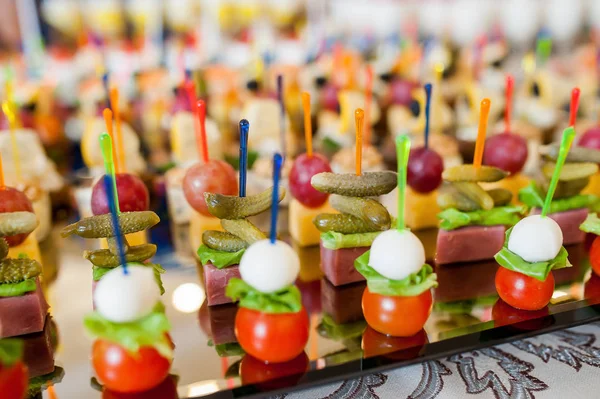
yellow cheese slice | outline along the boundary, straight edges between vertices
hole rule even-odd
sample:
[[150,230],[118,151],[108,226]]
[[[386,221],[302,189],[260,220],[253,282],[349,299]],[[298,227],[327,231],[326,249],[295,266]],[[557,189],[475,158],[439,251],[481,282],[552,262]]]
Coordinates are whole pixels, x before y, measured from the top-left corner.
[[42,259],[37,239],[36,240],[35,234],[29,234],[25,241],[18,246],[9,248],[8,258],[18,258],[20,254],[24,254],[31,259],[35,259],[42,265]]
[[481,183],[482,187],[487,190],[498,188],[502,188],[510,191],[513,195],[512,204],[521,204],[518,199],[518,192],[522,189],[529,185],[530,179],[522,174],[521,173],[517,173],[501,180],[497,182],[489,183]]
[[318,214],[325,213],[338,213],[330,206],[328,201],[320,207],[316,208],[308,208],[295,199],[291,199],[289,206],[289,232],[294,241],[301,247],[316,245],[318,245],[320,241],[320,233],[314,225],[313,220]]
[[405,204],[406,208],[405,217],[406,225],[413,230],[417,230],[437,227],[439,222],[437,214],[441,211],[437,203],[437,198],[438,194],[437,190],[424,194],[419,193],[407,187]]
[[213,216],[206,216],[194,211],[191,214],[189,229],[189,245],[196,258],[197,256],[197,250],[202,244],[202,235],[204,231],[211,230],[223,231],[219,219]]
[[582,192],[582,194],[592,194],[598,196],[600,196],[600,173],[596,173],[596,174],[590,177],[590,182],[585,188]]
[[[130,246],[142,245],[147,243],[147,232],[145,231],[141,231],[135,233],[127,234],[126,237],[127,241]],[[100,244],[101,248],[106,249],[108,249],[108,244],[106,239],[105,238],[101,238],[100,240]]]

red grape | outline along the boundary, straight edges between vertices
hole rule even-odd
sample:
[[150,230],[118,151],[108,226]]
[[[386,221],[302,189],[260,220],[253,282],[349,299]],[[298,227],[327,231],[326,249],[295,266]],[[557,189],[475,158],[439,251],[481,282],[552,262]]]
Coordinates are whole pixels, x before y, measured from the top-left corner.
[[[11,187],[2,187],[0,190],[0,213],[15,212],[21,211],[34,212],[32,204],[26,195],[21,191]],[[29,234],[21,234],[4,238],[12,248],[13,247],[19,245],[26,239]]]
[[483,160],[483,164],[497,167],[512,174],[520,172],[525,165],[528,155],[527,140],[519,135],[506,132],[491,137],[487,140],[484,151]]
[[396,79],[391,83],[390,88],[389,94],[391,103],[400,105],[409,106],[409,105],[413,99],[412,95],[412,91],[419,86],[415,83],[407,80]]
[[409,157],[407,171],[407,181],[409,186],[414,190],[420,193],[428,193],[436,189],[442,183],[443,163],[441,156],[431,149],[423,147],[411,149]]
[[321,101],[323,108],[334,112],[338,112],[339,105],[338,98],[338,88],[331,84],[326,84],[321,93]]
[[[149,209],[149,193],[147,187],[140,178],[134,175],[125,173],[116,174],[116,182],[120,211],[125,212],[144,211]],[[95,215],[108,214],[110,210],[105,188],[104,177],[102,177],[93,187],[91,202],[92,213]]]
[[577,145],[584,147],[592,149],[600,149],[600,127],[593,127],[586,131],[580,138]]
[[190,167],[185,174],[183,182],[183,189],[185,197],[192,208],[204,215],[210,216],[204,197],[204,192],[217,193],[228,195],[237,195],[238,186],[237,182],[236,173],[232,166],[225,162],[220,160],[211,160],[206,163],[198,163]]
[[331,172],[332,170],[327,159],[322,155],[314,152],[311,158],[306,154],[299,155],[294,162],[289,177],[289,187],[292,195],[300,202],[307,207],[314,208],[318,207],[327,202],[328,194],[319,192],[311,186],[311,178],[316,174],[323,172]]

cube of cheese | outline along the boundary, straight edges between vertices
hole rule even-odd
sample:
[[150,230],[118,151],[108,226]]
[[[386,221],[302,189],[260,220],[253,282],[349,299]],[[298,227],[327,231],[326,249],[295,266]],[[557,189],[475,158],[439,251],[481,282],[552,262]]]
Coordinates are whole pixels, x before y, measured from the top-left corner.
[[[438,190],[425,194],[418,193],[407,186],[406,192],[405,213],[405,222],[408,228],[415,230],[434,228],[438,226],[439,221],[436,215],[441,211],[437,203]],[[391,192],[381,197],[381,202],[388,210],[393,217],[397,217],[398,211],[398,190],[396,188]]]
[[[139,232],[128,234],[125,236],[130,247],[131,246],[141,245],[147,243],[147,231],[139,231]],[[100,242],[101,249],[108,249],[107,239],[101,237]]]
[[313,223],[313,219],[318,215],[322,213],[338,213],[330,206],[328,201],[318,208],[308,208],[295,199],[291,199],[289,207],[289,232],[294,241],[301,247],[316,245],[320,244],[320,233]]
[[582,194],[591,194],[595,195],[600,196],[600,173],[596,173],[596,174],[591,176],[590,178],[590,182],[585,188],[582,192]]
[[28,235],[24,242],[19,245],[15,247],[10,247],[9,252],[7,256],[9,258],[18,258],[20,254],[24,254],[31,259],[35,259],[42,265],[42,260],[38,242],[34,233]]
[[191,214],[189,230],[189,244],[192,251],[197,258],[197,249],[202,245],[202,235],[204,231],[211,230],[223,231],[220,223],[220,219],[213,216],[206,216],[194,211]]

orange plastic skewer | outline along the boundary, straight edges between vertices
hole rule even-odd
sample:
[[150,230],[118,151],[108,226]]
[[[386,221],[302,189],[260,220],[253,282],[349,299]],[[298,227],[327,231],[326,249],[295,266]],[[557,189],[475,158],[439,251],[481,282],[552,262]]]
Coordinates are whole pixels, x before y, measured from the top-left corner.
[[481,101],[479,124],[474,156],[473,165],[477,168],[481,167],[485,143],[486,133],[487,127],[487,123],[490,110],[490,101],[487,97]]
[[112,108],[115,121],[116,129],[116,141],[113,141],[117,147],[116,155],[118,156],[118,161],[116,164],[116,173],[126,173],[126,167],[124,157],[124,145],[122,131],[121,121],[121,117],[119,109],[119,93],[117,88],[112,88],[109,95],[110,99],[111,107]]
[[204,100],[197,100],[196,106],[195,115],[197,119],[196,129],[196,138],[199,154],[205,164],[209,161],[208,146],[207,142],[205,121],[206,117],[206,105]]
[[304,117],[304,128],[306,148],[306,152],[309,158],[311,158],[313,153],[312,142],[312,135],[311,112],[311,103],[310,94],[307,92],[302,92],[302,101]]
[[572,90],[571,97],[570,111],[569,124],[570,127],[574,127],[576,122],[577,114],[579,106],[580,93],[580,89],[576,87]]
[[365,136],[364,141],[366,146],[369,146],[371,143],[371,103],[372,99],[373,79],[373,70],[371,65],[368,65],[366,72],[367,72],[365,100],[365,121],[366,119],[365,128]]
[[2,156],[0,152],[0,188],[2,188],[5,186],[4,177],[3,167]]
[[362,174],[362,141],[363,133],[364,111],[358,107],[355,112],[356,136],[356,175],[359,176]]
[[113,129],[113,112],[108,108],[104,108],[103,115],[107,131],[111,139],[112,145],[112,151],[115,168],[115,173],[119,173],[120,169],[119,159],[116,157],[115,150],[115,139]]

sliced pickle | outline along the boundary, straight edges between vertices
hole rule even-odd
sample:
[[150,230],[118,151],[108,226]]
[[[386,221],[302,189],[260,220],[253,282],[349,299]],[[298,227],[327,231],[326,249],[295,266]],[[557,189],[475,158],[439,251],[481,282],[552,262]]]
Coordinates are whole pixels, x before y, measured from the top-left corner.
[[227,232],[210,230],[203,232],[202,239],[204,245],[215,250],[227,252],[237,252],[248,247],[248,243],[237,236]]
[[7,258],[0,261],[0,284],[7,283],[16,283],[39,276],[42,271],[41,265],[36,260],[28,258]]
[[379,231],[378,229],[374,229],[371,225],[356,217],[348,214],[318,214],[313,221],[313,222],[319,231],[324,232],[332,231],[344,234],[348,234],[365,233]]
[[[108,237],[107,240],[108,248],[111,253],[115,255],[119,255],[119,250],[117,236],[113,237]],[[130,248],[129,244],[125,236],[121,236],[123,247],[124,253],[127,254]]]
[[459,210],[463,212],[469,212],[474,211],[482,209],[477,203],[471,200],[459,192],[455,190],[445,190],[440,192],[437,198],[437,203],[442,210],[452,208]]
[[[567,181],[558,181],[557,187],[553,197],[555,199],[567,198],[572,196],[579,195],[584,188],[589,184],[590,178],[586,176],[586,178]],[[539,186],[544,190],[544,196],[547,192],[548,188],[550,182],[549,179],[545,179],[541,182],[542,183],[538,182]]]
[[[112,253],[110,249],[98,249],[100,250],[84,251],[84,258],[90,261],[94,266],[110,268],[113,268],[121,265],[120,255]],[[142,244],[140,245],[130,247],[128,252],[125,255],[126,262],[142,262],[153,257],[156,253],[157,249],[156,245],[152,244]]]
[[397,174],[392,171],[384,171],[380,172],[366,172],[359,176],[355,174],[338,174],[327,172],[317,174],[312,177],[311,182],[312,186],[318,191],[333,194],[356,197],[363,197],[378,196],[386,194],[392,191],[397,186]]
[[494,200],[479,184],[470,182],[454,182],[453,187],[459,191],[463,195],[480,206],[481,209],[488,210],[492,209],[494,206]]
[[386,208],[378,202],[372,199],[357,197],[348,197],[334,194],[330,196],[330,204],[332,207],[340,212],[352,215],[362,220],[368,224],[373,228],[381,231],[389,229],[391,224],[391,218]]
[[30,233],[37,227],[38,223],[35,213],[22,211],[20,212],[14,212],[0,213],[0,237],[7,237],[19,234],[25,234]]
[[253,224],[249,221],[244,219],[238,219],[234,220],[222,219],[221,222],[222,227],[228,232],[238,237],[244,241],[249,244],[265,239],[266,235]]
[[[231,220],[240,219],[259,214],[270,208],[272,202],[273,190],[272,187],[259,194],[245,197],[231,196],[219,194],[209,193],[204,194],[205,199],[209,212],[214,216],[220,219],[226,219]],[[280,186],[279,193],[279,201],[282,201],[285,195],[285,189]]]
[[442,176],[444,180],[452,182],[495,182],[501,180],[509,174],[498,168],[484,165],[477,168],[471,164],[465,164],[463,165],[458,165],[445,170]]
[[[569,181],[587,178],[593,175],[598,172],[598,165],[594,163],[589,163],[566,163],[564,164],[559,177],[559,181]],[[555,163],[551,162],[545,163],[542,168],[542,172],[546,178],[551,179],[555,169]]]
[[7,242],[4,238],[0,238],[0,260],[1,260],[7,257],[9,251],[9,247]]
[[512,192],[506,189],[496,188],[497,189],[486,190],[487,194],[491,196],[494,202],[494,206],[503,206],[509,204],[511,201],[513,196]]
[[[72,235],[77,235],[83,238],[106,238],[115,236],[115,232],[113,228],[111,214],[106,214],[86,218],[63,228],[61,232],[61,237],[68,237]],[[119,215],[120,234],[129,234],[145,230],[159,223],[160,220],[157,214],[151,211],[139,211],[135,212],[124,212]]]
[[[599,164],[600,162],[600,150],[593,149],[582,147],[576,146],[572,146],[567,155],[566,162],[587,162]],[[557,160],[560,146],[557,142],[543,147],[540,151],[545,158],[555,161]]]

